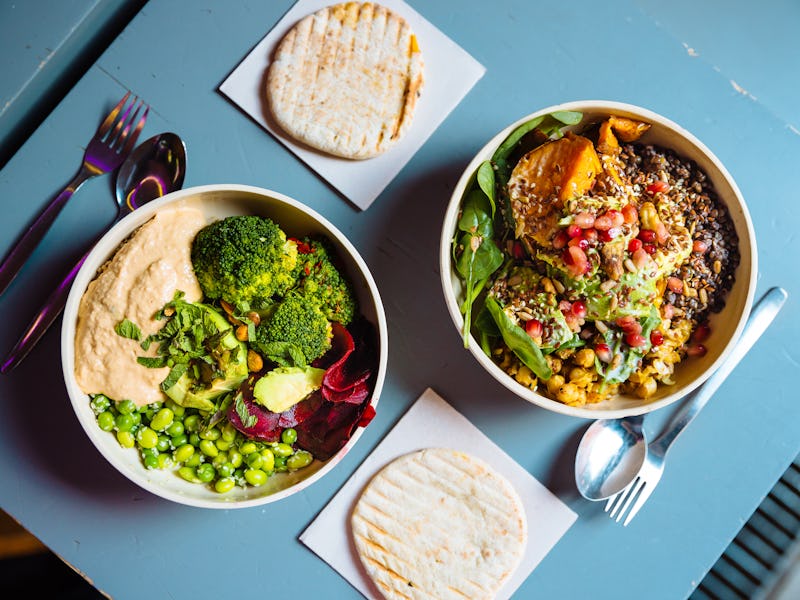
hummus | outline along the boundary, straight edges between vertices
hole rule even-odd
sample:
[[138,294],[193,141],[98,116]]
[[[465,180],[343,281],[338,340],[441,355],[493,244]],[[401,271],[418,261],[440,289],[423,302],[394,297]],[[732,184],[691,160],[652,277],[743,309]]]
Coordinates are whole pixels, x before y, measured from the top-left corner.
[[144,337],[158,331],[164,324],[152,316],[174,297],[176,290],[184,291],[186,301],[200,301],[202,293],[193,271],[190,256],[191,243],[198,231],[206,225],[206,218],[199,209],[180,208],[161,212],[138,229],[117,251],[113,258],[101,268],[98,275],[89,285],[80,302],[75,339],[75,373],[78,384],[87,395],[101,393],[116,401],[131,400],[139,406],[165,400],[159,386],[169,372],[168,368],[147,368],[137,362],[138,356],[155,356],[155,344],[145,353],[137,341],[119,336],[114,327],[126,318],[139,326]]

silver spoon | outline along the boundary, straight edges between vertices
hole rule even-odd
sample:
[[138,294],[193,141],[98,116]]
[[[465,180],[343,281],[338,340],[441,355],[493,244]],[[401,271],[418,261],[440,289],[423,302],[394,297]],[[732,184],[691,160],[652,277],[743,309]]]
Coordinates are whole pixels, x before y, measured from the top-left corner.
[[[181,188],[184,180],[186,164],[185,142],[175,133],[162,133],[147,140],[134,149],[118,171],[115,188],[118,211],[112,226],[139,207],[161,196]],[[4,361],[0,367],[0,373],[7,373],[14,369],[27,355],[63,310],[71,285],[89,253],[88,251],[69,272],[52,293]]]
[[[576,456],[575,471],[576,485],[581,495],[590,500],[601,500],[606,499],[622,491],[635,479],[645,460],[648,446],[641,428],[642,416],[620,419],[598,420],[589,427],[580,442]],[[739,362],[761,336],[785,302],[788,293],[781,288],[775,287],[770,289],[753,308],[737,343],[725,361],[715,373],[691,395],[672,418],[668,427],[653,443],[663,445],[663,453],[694,418]]]

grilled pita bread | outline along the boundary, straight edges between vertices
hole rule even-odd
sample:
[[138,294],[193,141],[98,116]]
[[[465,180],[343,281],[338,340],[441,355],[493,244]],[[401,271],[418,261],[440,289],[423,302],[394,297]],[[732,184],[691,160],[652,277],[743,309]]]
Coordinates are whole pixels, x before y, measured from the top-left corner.
[[365,488],[352,514],[351,523],[355,547],[363,565],[380,592],[388,599],[440,598],[461,600],[494,597],[517,567],[523,555],[527,537],[527,524],[521,500],[509,482],[482,461],[467,454],[450,449],[434,448],[411,453],[395,460],[378,473]]
[[415,36],[404,19],[382,6],[370,3],[349,2],[325,8],[300,20],[279,43],[268,72],[266,93],[271,112],[279,126],[290,136],[314,148],[333,155],[353,159],[366,159],[383,153],[400,139],[410,125],[423,82],[423,61]]

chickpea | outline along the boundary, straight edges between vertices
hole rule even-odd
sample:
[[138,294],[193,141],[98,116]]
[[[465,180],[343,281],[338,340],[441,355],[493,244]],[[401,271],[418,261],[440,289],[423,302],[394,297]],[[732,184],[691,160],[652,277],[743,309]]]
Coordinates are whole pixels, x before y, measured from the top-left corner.
[[585,402],[585,396],[581,389],[577,385],[570,383],[566,383],[559,389],[556,395],[558,400],[566,404],[577,404]]
[[574,362],[579,366],[588,368],[594,365],[595,354],[593,350],[589,348],[582,348],[575,353]]
[[546,355],[546,360],[549,366],[554,373],[558,373],[562,367],[562,363],[561,359],[551,355]]
[[526,366],[522,366],[516,374],[515,379],[521,384],[532,389],[536,387],[537,381],[536,377],[534,377],[530,369]]
[[656,391],[657,387],[657,382],[651,377],[649,377],[636,388],[635,392],[637,396],[644,399],[648,398],[654,395]]
[[560,387],[564,385],[565,381],[564,377],[556,374],[552,376],[547,382],[547,390],[552,394],[556,395]]
[[569,373],[569,377],[570,381],[574,382],[579,381],[585,378],[589,374],[585,369],[578,367],[573,367]]

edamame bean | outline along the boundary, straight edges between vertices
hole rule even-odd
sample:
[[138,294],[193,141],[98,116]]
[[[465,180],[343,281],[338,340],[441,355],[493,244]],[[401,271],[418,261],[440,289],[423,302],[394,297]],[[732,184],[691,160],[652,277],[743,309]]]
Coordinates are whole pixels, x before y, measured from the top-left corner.
[[195,446],[199,446],[201,440],[198,434],[196,433],[191,433],[189,436],[189,443]]
[[176,462],[185,462],[195,454],[195,448],[191,444],[185,443],[176,449],[173,455]]
[[275,457],[270,449],[263,449],[260,453],[263,460],[261,468],[265,471],[269,472],[274,470],[275,461]]
[[278,443],[273,445],[272,449],[272,453],[279,457],[287,457],[295,453],[291,446],[285,443]]
[[165,407],[173,411],[174,415],[177,419],[184,417],[186,409],[169,398],[165,403]]
[[203,461],[203,456],[201,452],[194,452],[192,456],[185,461],[185,465],[191,467],[196,467],[200,465]]
[[222,439],[228,442],[232,442],[236,439],[237,431],[233,425],[229,421],[223,428],[221,435]]
[[219,466],[227,462],[228,462],[228,456],[227,452],[219,452],[217,456],[212,459],[212,464],[215,468],[219,468]]
[[256,487],[264,484],[267,480],[267,474],[263,471],[259,469],[247,469],[244,473],[244,477],[247,482],[251,485]]
[[184,420],[184,426],[186,431],[190,432],[195,432],[199,430],[200,422],[199,416],[196,414],[191,414],[193,415],[186,416]]
[[157,444],[156,448],[161,452],[167,452],[171,447],[171,439],[164,435],[159,435]]
[[157,412],[152,419],[150,425],[151,428],[157,431],[163,431],[173,423],[174,419],[174,412],[168,408],[163,408]]
[[212,458],[218,455],[218,450],[214,442],[210,440],[205,439],[200,441],[199,448],[203,454]]
[[214,442],[217,448],[222,451],[226,451],[232,446],[232,442],[231,441],[227,441],[221,438],[219,438]]
[[274,466],[274,470],[277,472],[283,472],[287,471],[286,461],[286,457],[278,456],[280,457],[275,457]]
[[228,456],[229,462],[234,466],[232,467],[237,468],[241,466],[243,459],[242,453],[235,448],[233,448],[228,451]]
[[174,421],[166,428],[166,432],[170,437],[174,437],[182,435],[185,433],[185,429],[184,424],[180,421]]
[[201,481],[197,476],[194,468],[185,466],[178,469],[179,476],[183,478],[183,479],[192,483],[200,483]]
[[157,448],[158,440],[158,436],[153,430],[148,427],[142,427],[137,431],[136,436],[137,441],[142,448],[149,449]]
[[130,432],[134,426],[134,422],[133,417],[129,414],[123,414],[118,414],[115,420],[115,426],[119,432]]
[[286,459],[286,466],[291,470],[297,470],[308,466],[313,461],[313,456],[307,451],[300,450]]
[[297,434],[296,430],[292,428],[288,428],[283,431],[281,435],[281,441],[286,444],[293,445],[297,440]]
[[213,441],[218,439],[221,435],[220,430],[215,427],[214,428],[208,429],[200,432],[199,434],[201,439],[207,440],[211,440]]
[[120,414],[129,414],[137,410],[137,408],[134,402],[130,400],[124,400],[117,403],[117,408]]
[[184,434],[182,434],[171,438],[171,445],[176,448],[180,446],[188,443],[188,437]]
[[100,428],[104,431],[110,431],[114,429],[115,423],[114,415],[111,411],[107,410],[100,413],[97,417],[97,421]]
[[166,453],[160,453],[157,458],[157,469],[166,469],[171,468],[175,465],[173,459],[170,454]]
[[248,466],[252,469],[259,469],[262,467],[264,460],[262,456],[257,452],[253,452],[245,457],[245,461]]
[[256,451],[257,447],[255,443],[250,441],[247,441],[240,446],[239,449],[242,454],[246,456]]
[[210,463],[203,463],[196,468],[196,475],[198,479],[202,482],[206,483],[212,481],[216,474],[215,470]]
[[228,492],[232,490],[235,486],[235,480],[230,477],[224,477],[216,481],[215,486],[215,490],[219,493],[223,494]]
[[117,431],[116,437],[120,445],[125,448],[133,448],[136,442],[134,436],[128,431]]
[[158,468],[158,456],[150,450],[143,452],[143,461],[146,468],[150,469],[154,469]]
[[108,410],[111,404],[110,400],[106,396],[99,394],[91,400],[90,405],[94,412],[98,414]]
[[226,477],[230,477],[234,474],[235,469],[231,463],[227,462],[228,463],[221,464],[217,469],[217,474],[221,477],[225,478]]

